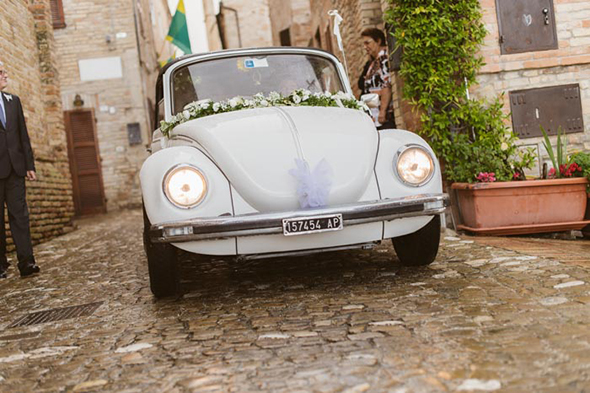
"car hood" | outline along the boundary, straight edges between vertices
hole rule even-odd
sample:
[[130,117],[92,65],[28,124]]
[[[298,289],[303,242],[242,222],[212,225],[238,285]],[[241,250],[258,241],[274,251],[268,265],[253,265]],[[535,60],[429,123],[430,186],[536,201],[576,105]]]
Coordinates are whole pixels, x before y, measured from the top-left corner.
[[327,205],[357,202],[368,186],[374,168],[378,146],[378,135],[370,117],[358,110],[328,107],[271,107],[236,111],[197,119],[176,126],[174,136],[184,136],[196,141],[226,175],[232,185],[247,203],[259,212],[269,212],[299,209],[300,205],[297,191],[302,182],[291,173],[297,168],[296,159],[305,160],[311,170],[329,167],[331,185]]

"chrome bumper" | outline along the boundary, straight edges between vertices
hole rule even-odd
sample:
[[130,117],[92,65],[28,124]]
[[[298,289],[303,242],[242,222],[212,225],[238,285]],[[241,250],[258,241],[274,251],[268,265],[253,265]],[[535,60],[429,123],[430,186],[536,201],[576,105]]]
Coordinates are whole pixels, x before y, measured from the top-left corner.
[[217,239],[244,236],[278,234],[283,233],[283,219],[302,218],[335,214],[342,214],[343,223],[344,227],[372,222],[385,221],[409,217],[441,215],[449,204],[449,196],[445,194],[424,194],[408,197],[356,203],[331,207],[272,213],[260,213],[237,216],[227,216],[200,218],[184,221],[176,221],[152,225],[150,229],[150,237],[153,242],[170,243]]

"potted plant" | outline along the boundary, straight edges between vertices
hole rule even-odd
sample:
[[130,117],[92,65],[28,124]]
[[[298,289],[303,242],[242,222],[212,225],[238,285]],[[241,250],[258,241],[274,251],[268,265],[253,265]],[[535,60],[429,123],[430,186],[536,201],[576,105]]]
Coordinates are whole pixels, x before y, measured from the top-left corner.
[[[570,161],[576,163],[580,167],[582,172],[582,176],[590,181],[590,153],[584,152],[577,152],[570,157]],[[586,211],[584,216],[584,220],[590,220],[590,184],[587,188],[587,200]],[[585,238],[590,238],[590,224],[582,228],[582,233]]]
[[[588,181],[583,175],[582,166],[566,156],[565,137],[558,132],[557,149],[555,153],[544,130],[545,139],[544,143],[553,167],[540,179],[520,181],[524,179],[523,168],[528,167],[534,158],[530,151],[522,151],[517,155],[513,150],[515,139],[509,138],[507,149],[501,151],[513,153],[505,157],[504,164],[492,168],[494,172],[490,170],[480,172],[473,176],[475,183],[469,178],[459,176],[467,176],[468,170],[478,168],[481,162],[476,156],[472,156],[473,162],[457,162],[456,180],[462,181],[453,183],[452,188],[456,193],[463,223],[458,227],[477,234],[498,235],[523,234],[558,231],[573,229],[580,229],[585,226],[584,215],[587,203],[586,192]],[[492,150],[499,142],[487,145],[493,156],[501,154]],[[507,179],[506,172],[513,170],[513,180]],[[484,160],[484,165],[493,165],[493,162]],[[474,145],[482,144],[480,140],[475,140]],[[490,133],[488,132],[485,139],[489,141]],[[497,178],[496,172],[501,173]]]

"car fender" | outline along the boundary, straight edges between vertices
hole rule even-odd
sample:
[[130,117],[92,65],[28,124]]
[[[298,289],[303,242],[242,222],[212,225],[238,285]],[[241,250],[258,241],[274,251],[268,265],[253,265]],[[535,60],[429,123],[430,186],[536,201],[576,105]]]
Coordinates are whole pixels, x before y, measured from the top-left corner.
[[[178,146],[160,150],[146,159],[140,171],[140,179],[145,210],[152,225],[171,221],[188,220],[200,217],[214,217],[226,215],[234,215],[229,182],[219,168],[202,152],[194,147]],[[165,195],[163,189],[164,180],[169,170],[181,164],[189,164],[199,169],[206,178],[208,190],[204,200],[194,208],[188,209],[179,208],[170,202]],[[204,241],[185,243],[173,245],[183,249],[190,247],[190,251],[212,254],[235,254],[235,239],[225,239],[224,240]]]
[[[376,174],[382,199],[395,198],[423,194],[437,194],[442,193],[442,179],[440,167],[437,157],[426,141],[416,134],[408,131],[396,129],[388,129],[379,131],[379,146],[375,169]],[[408,145],[418,145],[423,147],[429,151],[432,155],[435,167],[435,173],[428,183],[422,186],[418,187],[409,186],[401,181],[396,172],[395,165],[395,160],[400,149]],[[399,220],[389,221],[385,223],[384,234],[384,238],[391,238],[407,234],[418,230],[427,224],[431,219],[431,217],[415,217]]]

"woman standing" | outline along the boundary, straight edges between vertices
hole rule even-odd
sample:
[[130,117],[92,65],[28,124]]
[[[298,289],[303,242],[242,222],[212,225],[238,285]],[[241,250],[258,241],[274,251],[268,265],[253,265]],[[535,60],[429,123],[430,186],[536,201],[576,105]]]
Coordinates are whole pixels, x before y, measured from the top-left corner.
[[395,123],[392,104],[391,100],[392,94],[388,61],[388,55],[385,36],[383,32],[376,28],[367,28],[361,32],[364,49],[371,58],[365,65],[364,70],[359,80],[359,87],[363,94],[374,93],[379,94],[380,102],[379,108],[374,108],[373,115],[376,127],[380,129],[395,128]]

